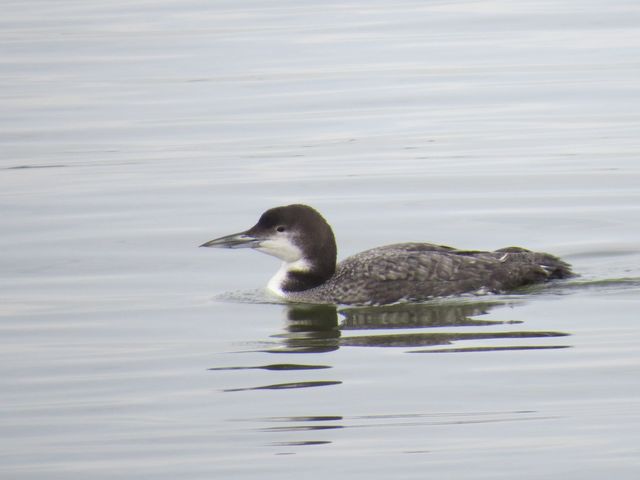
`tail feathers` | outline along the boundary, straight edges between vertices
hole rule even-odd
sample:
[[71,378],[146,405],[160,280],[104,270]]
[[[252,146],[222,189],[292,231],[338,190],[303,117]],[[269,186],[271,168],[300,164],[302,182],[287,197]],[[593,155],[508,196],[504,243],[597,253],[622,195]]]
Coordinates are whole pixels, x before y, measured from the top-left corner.
[[544,253],[544,260],[539,264],[543,270],[547,273],[549,279],[558,279],[567,278],[575,276],[569,264],[563,261],[556,257]]
[[519,247],[507,247],[495,251],[495,253],[501,255],[500,260],[506,262],[512,261],[529,263],[537,265],[545,274],[548,279],[560,279],[575,276],[570,265],[557,257],[546,253],[535,252]]

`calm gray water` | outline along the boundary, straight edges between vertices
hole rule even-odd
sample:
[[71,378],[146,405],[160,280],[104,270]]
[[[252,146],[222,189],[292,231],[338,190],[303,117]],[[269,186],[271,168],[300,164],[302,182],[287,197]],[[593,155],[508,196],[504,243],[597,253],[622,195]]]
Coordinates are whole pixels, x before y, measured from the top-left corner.
[[[636,1],[418,1],[382,2],[205,1],[85,2],[3,1],[0,39],[0,478],[18,479],[488,478],[636,479],[640,470],[640,125],[640,9]],[[197,249],[204,241],[251,226],[264,209],[296,201],[317,207],[335,227],[342,257],[375,245],[400,241],[427,241],[480,250],[520,245],[561,255],[573,264],[580,278],[514,294],[378,308],[308,308],[261,302],[260,290],[278,267],[276,260],[254,252]]]

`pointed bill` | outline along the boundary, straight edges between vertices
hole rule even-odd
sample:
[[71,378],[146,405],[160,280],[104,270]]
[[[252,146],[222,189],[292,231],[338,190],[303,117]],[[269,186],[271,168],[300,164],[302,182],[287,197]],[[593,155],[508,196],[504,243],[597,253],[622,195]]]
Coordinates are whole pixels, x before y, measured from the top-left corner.
[[208,241],[199,247],[224,248],[255,248],[259,246],[262,239],[256,237],[248,234],[244,232],[229,235]]

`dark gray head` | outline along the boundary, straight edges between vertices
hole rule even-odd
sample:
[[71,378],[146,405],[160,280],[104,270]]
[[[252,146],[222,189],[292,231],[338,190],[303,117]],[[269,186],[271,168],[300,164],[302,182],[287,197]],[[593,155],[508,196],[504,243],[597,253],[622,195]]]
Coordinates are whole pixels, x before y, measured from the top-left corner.
[[[200,246],[205,247],[234,248],[252,248],[283,260],[283,270],[271,280],[278,283],[277,288],[282,291],[301,291],[320,285],[330,278],[335,273],[337,250],[334,235],[328,223],[316,210],[306,205],[294,204],[270,209],[263,213],[257,224],[248,230],[209,241]],[[271,289],[276,289],[276,286],[270,284]]]

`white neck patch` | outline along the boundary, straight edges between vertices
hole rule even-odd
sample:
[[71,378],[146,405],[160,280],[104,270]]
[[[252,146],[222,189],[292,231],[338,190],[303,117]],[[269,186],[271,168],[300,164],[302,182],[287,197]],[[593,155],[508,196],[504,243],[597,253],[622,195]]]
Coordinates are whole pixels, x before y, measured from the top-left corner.
[[283,287],[289,273],[290,272],[307,272],[310,268],[309,264],[303,259],[299,259],[292,262],[283,261],[279,270],[276,273],[269,281],[267,285],[267,289],[278,296],[282,297],[286,297],[286,293],[284,292]]

